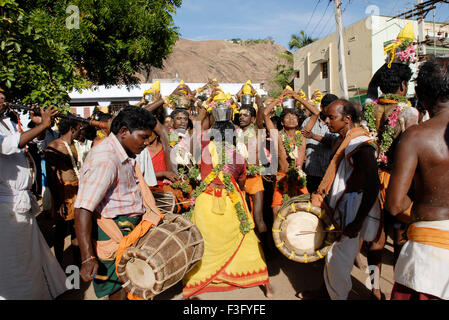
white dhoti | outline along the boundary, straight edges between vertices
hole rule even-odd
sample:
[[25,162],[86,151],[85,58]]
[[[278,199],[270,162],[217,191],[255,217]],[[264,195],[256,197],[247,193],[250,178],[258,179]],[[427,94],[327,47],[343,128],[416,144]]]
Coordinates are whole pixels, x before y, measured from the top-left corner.
[[[403,246],[395,266],[394,279],[397,283],[401,284],[418,292],[432,295],[449,301],[449,250],[442,248],[409,240]],[[425,227],[449,231],[449,220],[443,220],[441,221],[422,221],[413,223],[417,227]]]
[[[380,193],[378,197],[365,220],[358,236],[354,238],[350,238],[344,236],[338,241],[333,244],[325,259],[324,279],[328,293],[332,300],[346,300],[352,287],[351,272],[359,249],[360,237],[367,241],[373,241],[376,237],[380,226],[381,214],[379,201]],[[351,158],[347,156],[370,138],[363,136],[351,140],[345,151],[345,159],[341,161],[329,195],[329,206],[334,209],[334,219],[339,225],[342,230],[354,220],[362,200],[363,194],[355,192],[351,193],[345,193],[346,187],[346,182],[352,174],[353,168],[351,164]]]
[[44,300],[53,299],[67,290],[66,285],[66,276],[47,244],[38,226],[32,209],[24,213],[18,213],[13,208],[14,204],[11,202],[0,202],[0,299],[23,300]]
[[[332,300],[346,300],[352,287],[351,272],[353,268],[354,262],[359,250],[360,237],[366,241],[374,241],[379,230],[381,213],[378,199],[375,204],[369,213],[358,236],[354,238],[350,238],[346,236],[342,236],[341,240],[333,244],[326,257],[326,262],[324,272],[324,279],[329,294]],[[345,194],[340,202],[335,214],[336,221],[342,223],[339,227],[343,228],[354,220],[361,202],[363,193],[352,193]]]

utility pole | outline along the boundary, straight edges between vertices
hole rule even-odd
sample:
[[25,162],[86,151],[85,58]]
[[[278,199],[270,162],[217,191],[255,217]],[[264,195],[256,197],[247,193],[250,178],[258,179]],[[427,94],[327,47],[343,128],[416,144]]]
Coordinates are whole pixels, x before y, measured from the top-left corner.
[[344,41],[343,36],[342,24],[341,1],[339,0],[334,0],[334,5],[336,24],[338,42],[339,64],[339,69],[338,67],[340,81],[340,85],[342,98],[347,99],[349,98],[347,82],[346,74],[345,57]]
[[434,46],[434,57],[436,57],[436,39],[437,37],[435,27],[435,7],[433,10],[433,30]]
[[[423,43],[424,41],[424,16],[422,12],[420,12],[418,20],[418,55],[423,55],[423,57],[426,53],[426,47]],[[418,0],[417,6],[418,6],[422,4],[422,0]]]

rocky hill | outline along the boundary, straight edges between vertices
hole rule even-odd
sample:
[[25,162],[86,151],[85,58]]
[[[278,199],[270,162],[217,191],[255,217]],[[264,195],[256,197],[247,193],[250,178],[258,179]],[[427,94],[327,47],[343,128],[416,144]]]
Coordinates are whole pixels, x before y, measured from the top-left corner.
[[252,40],[244,41],[228,40],[194,41],[180,38],[174,46],[173,52],[165,62],[163,69],[153,69],[149,75],[142,73],[142,81],[151,82],[155,79],[172,79],[176,78],[184,80],[186,82],[206,82],[210,79],[215,78],[220,82],[246,82],[248,79],[255,83],[265,83],[269,88],[269,80],[273,77],[274,69],[279,63],[286,63],[276,56],[277,51],[278,52],[287,50],[284,47],[275,43],[271,40]]

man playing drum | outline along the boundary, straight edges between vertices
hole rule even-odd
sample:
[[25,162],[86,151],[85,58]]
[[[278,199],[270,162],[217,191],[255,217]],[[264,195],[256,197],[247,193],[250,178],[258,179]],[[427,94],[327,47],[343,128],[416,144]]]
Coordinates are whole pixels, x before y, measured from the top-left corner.
[[[111,126],[111,134],[100,144],[90,151],[81,170],[78,195],[75,204],[75,228],[81,252],[82,265],[80,275],[84,281],[90,281],[98,273],[109,278],[105,280],[94,279],[94,288],[97,298],[107,296],[111,299],[124,299],[125,295],[115,271],[116,267],[115,260],[121,238],[131,232],[141,220],[145,210],[140,185],[144,183],[142,174],[136,163],[135,156],[141,152],[148,144],[154,128],[156,124],[156,120],[150,112],[144,109],[130,106],[123,109],[114,119]],[[97,226],[93,228],[92,223],[93,218],[97,219]],[[95,239],[95,252],[93,247],[91,233]],[[137,182],[136,173],[139,178],[139,186]],[[156,218],[155,225],[159,222]]]
[[[449,126],[449,58],[438,58],[426,62],[420,67],[415,91],[419,100],[429,113],[431,119],[412,127],[405,132],[398,145],[385,206],[390,213],[406,222],[412,222],[407,231],[408,240],[402,248],[395,267],[395,283],[391,296],[392,300],[439,299],[449,299],[449,192],[447,187],[449,182]],[[415,196],[411,213],[411,218],[402,214],[411,204],[411,200],[407,194],[412,184],[413,180]]]
[[[341,229],[342,235],[340,239],[334,243],[326,256],[324,274],[324,280],[330,299],[347,299],[352,286],[351,273],[355,258],[358,252],[360,237],[368,241],[373,240],[378,232],[380,221],[380,210],[378,201],[379,183],[375,153],[375,145],[366,130],[356,126],[359,120],[359,115],[356,108],[351,102],[344,100],[337,100],[328,107],[326,119],[326,123],[330,132],[339,134],[343,139],[330,164],[316,193],[312,193],[312,204],[326,209],[336,224],[337,229]],[[304,291],[302,298],[307,297]]]

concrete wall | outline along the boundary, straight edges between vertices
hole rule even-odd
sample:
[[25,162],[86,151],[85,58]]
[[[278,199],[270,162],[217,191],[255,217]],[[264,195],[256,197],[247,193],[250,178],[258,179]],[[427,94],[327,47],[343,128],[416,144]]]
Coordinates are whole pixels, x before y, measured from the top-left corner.
[[[418,24],[417,20],[395,19],[389,17],[372,15],[343,29],[343,34],[348,88],[350,97],[358,94],[357,88],[366,89],[372,76],[385,62],[384,45],[387,41],[394,40],[403,27],[409,22],[413,23],[416,41],[418,37]],[[300,72],[300,76],[294,80],[295,91],[303,90],[309,97],[316,88],[325,93],[331,93],[341,96],[338,66],[338,46],[336,32],[297,50],[294,54],[294,69]],[[438,38],[444,38],[446,33],[449,33],[449,25],[441,23],[436,23],[435,32]],[[321,65],[314,61],[328,61],[329,76],[327,80],[321,78]],[[424,34],[433,37],[433,23],[425,20],[424,27]],[[413,72],[412,80],[416,77],[419,63],[409,65]],[[414,95],[414,83],[410,81],[408,95]],[[433,53],[433,49],[428,48],[426,53]]]
[[[299,71],[300,77],[295,79],[294,86],[297,91],[302,89],[309,97],[316,88],[325,93],[332,93],[337,95],[341,95],[341,91],[338,68],[338,45],[336,31],[334,33],[311,44],[297,50],[294,54],[294,69]],[[372,72],[371,57],[371,40],[370,31],[367,27],[371,23],[370,16],[343,29],[348,88],[366,87],[371,77]],[[321,66],[320,62],[328,61],[328,67],[329,75],[328,79],[322,79],[321,74]],[[350,91],[350,96],[354,96],[354,92]]]

